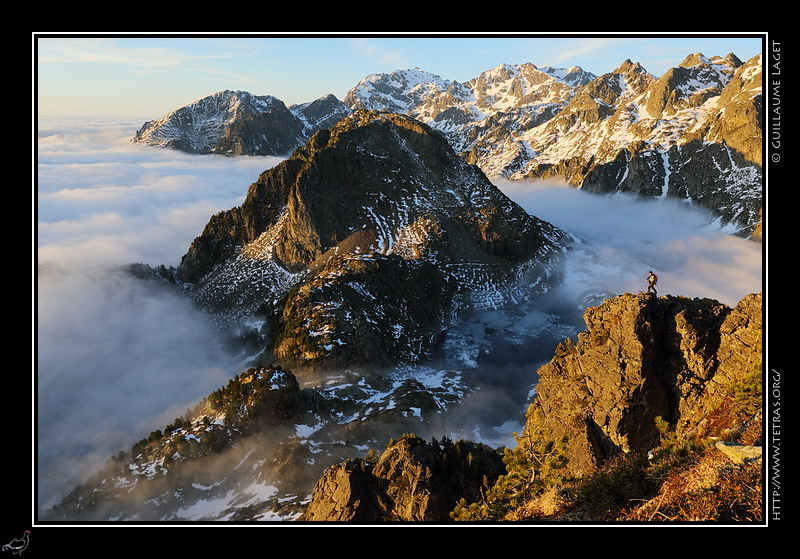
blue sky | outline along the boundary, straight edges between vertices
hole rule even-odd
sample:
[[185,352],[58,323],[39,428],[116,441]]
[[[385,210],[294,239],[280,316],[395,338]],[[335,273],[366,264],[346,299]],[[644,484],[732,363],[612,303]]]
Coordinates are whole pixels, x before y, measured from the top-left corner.
[[464,82],[499,64],[532,62],[538,66],[581,67],[597,75],[613,70],[626,59],[640,62],[655,76],[680,63],[685,56],[698,51],[709,56],[734,53],[744,61],[761,51],[764,32],[752,32],[749,37],[714,34],[692,37],[667,35],[565,36],[467,36],[448,35],[405,37],[385,35],[288,36],[220,35],[123,36],[33,34],[38,115],[112,117],[147,120],[161,117],[168,112],[201,97],[225,89],[242,89],[258,95],[274,95],[289,104],[308,102],[331,92],[342,100],[347,91],[369,74],[418,67],[448,79]]

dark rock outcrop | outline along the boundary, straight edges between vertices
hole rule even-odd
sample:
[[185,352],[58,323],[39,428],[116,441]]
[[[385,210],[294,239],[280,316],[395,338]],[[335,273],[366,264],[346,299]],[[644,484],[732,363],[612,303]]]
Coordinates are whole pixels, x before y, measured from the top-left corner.
[[[720,442],[727,454],[737,451],[735,459],[743,463],[760,458],[760,442],[747,433],[760,424],[761,390],[762,295],[749,294],[733,309],[714,300],[668,296],[660,298],[645,293],[619,295],[584,313],[588,329],[575,340],[565,340],[557,349],[551,362],[539,368],[539,381],[520,440],[562,443],[568,478],[589,478],[624,453],[641,456],[663,443],[665,424],[671,429],[669,436],[678,441],[701,440],[710,437],[720,440],[746,440],[742,443]],[[330,468],[318,483],[304,519],[361,522],[428,519],[412,505],[428,503],[427,486],[432,476],[424,476],[423,490],[413,497],[421,477],[417,450],[426,446],[414,438],[389,447],[374,466],[362,460],[343,462]],[[498,479],[491,459],[471,464],[484,469],[487,479]],[[482,491],[479,499],[465,491],[464,502],[482,502],[487,493]],[[528,511],[509,512],[507,518],[525,518]],[[531,476],[530,472],[509,471],[509,476]]]
[[374,368],[382,368],[398,362],[412,362],[434,350],[440,333],[438,327],[452,305],[457,286],[441,269],[426,261],[406,260],[398,256],[377,254],[369,258],[348,256],[328,262],[289,293],[278,320],[280,327],[274,346],[275,355],[280,359],[302,366],[313,366],[323,361],[328,369],[356,365]]
[[315,487],[310,504],[299,520],[353,522],[421,521],[442,522],[451,520],[449,515],[460,498],[477,499],[505,470],[500,453],[482,445],[465,441],[452,442],[447,440],[427,442],[415,436],[405,436],[390,444],[374,464],[361,459],[349,460],[329,468]]

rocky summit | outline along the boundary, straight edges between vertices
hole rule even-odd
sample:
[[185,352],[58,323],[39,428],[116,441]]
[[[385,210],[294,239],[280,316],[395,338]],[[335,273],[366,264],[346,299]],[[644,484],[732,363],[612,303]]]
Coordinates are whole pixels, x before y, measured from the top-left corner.
[[254,95],[248,92],[225,90],[202,98],[181,107],[156,120],[145,122],[132,139],[132,143],[180,150],[188,153],[236,156],[241,155],[287,155],[304,142],[316,131],[330,127],[350,110],[333,96],[329,95],[309,103],[287,107],[282,101],[271,95]]
[[569,339],[561,343],[550,363],[540,368],[533,413],[555,438],[566,437],[569,441],[570,468],[582,475],[592,471],[617,454],[647,451],[657,446],[661,436],[656,424],[656,417],[673,426],[678,436],[693,434],[720,435],[733,426],[736,418],[726,417],[725,409],[734,386],[751,376],[754,381],[761,373],[762,327],[761,294],[748,295],[733,309],[714,300],[644,294],[629,294],[616,297],[586,311],[587,330],[579,335],[576,343]]
[[477,301],[502,304],[505,294],[521,285],[529,298],[543,292],[552,282],[550,263],[567,244],[564,235],[551,225],[530,215],[496,188],[478,168],[461,160],[441,135],[409,116],[373,111],[356,111],[329,130],[317,132],[308,143],[251,184],[243,205],[214,215],[180,262],[179,277],[186,282],[195,301],[224,320],[240,322],[259,317],[268,356],[292,367],[382,366],[398,362],[413,362],[430,354],[443,331],[463,309]]

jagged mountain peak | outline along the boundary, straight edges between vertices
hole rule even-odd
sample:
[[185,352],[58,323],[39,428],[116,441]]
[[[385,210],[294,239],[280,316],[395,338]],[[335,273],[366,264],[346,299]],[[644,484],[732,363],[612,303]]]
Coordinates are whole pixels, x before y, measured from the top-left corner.
[[647,94],[648,98],[644,105],[652,118],[673,118],[682,111],[699,107],[708,101],[719,97],[741,63],[736,57],[710,57],[697,53],[687,57],[679,66],[670,69],[654,82]]
[[638,94],[651,83],[655,80],[654,76],[644,67],[638,62],[634,62],[627,60],[613,71],[599,76],[587,84],[585,90],[597,89],[598,84],[613,84],[622,98],[627,98],[633,95]]
[[390,251],[397,242],[399,232],[423,216],[463,209],[487,208],[494,205],[507,214],[507,219],[522,218],[523,214],[488,181],[478,169],[463,162],[452,150],[444,138],[424,124],[405,115],[372,111],[355,111],[331,129],[317,134],[288,161],[303,161],[303,169],[296,177],[286,206],[287,231],[310,228],[314,231],[300,240],[295,235],[283,237],[284,243],[277,250],[278,257],[290,267],[305,267],[354,233],[367,228],[375,230],[375,246],[361,248],[367,251]]
[[288,108],[283,101],[271,95],[258,95],[238,90],[223,90],[196,100],[177,109],[157,120],[146,122],[136,133],[130,142],[146,145],[178,149],[190,153],[236,155],[286,155],[304,142],[321,127],[327,127],[350,110],[330,94],[314,102]]
[[624,75],[629,75],[633,76],[638,75],[650,75],[648,70],[638,62],[634,62],[630,59],[626,59],[616,68],[610,72],[609,72],[598,77],[603,78],[603,76]]
[[218,92],[207,97],[221,97],[230,99],[235,101],[258,102],[262,101],[271,102],[277,101],[282,104],[283,102],[276,97],[268,94],[264,95],[256,95],[244,90],[231,90],[227,89]]
[[[539,66],[530,62],[526,62],[518,64],[503,63],[483,72],[477,77],[464,83],[471,87],[481,80],[487,81],[500,80],[507,80],[522,75],[532,76],[531,75],[543,74],[555,79],[567,81],[574,80],[576,76],[587,76],[594,77],[592,74],[585,71],[579,66],[575,66],[567,68],[548,66]],[[589,80],[584,78],[584,83]]]
[[539,69],[552,76],[563,81],[573,87],[578,87],[587,83],[597,76],[585,70],[579,66],[574,66],[566,68],[558,68],[549,66],[539,68]]
[[256,95],[247,91],[241,90],[232,90],[226,89],[211,94],[195,100],[181,107],[177,110],[204,105],[208,105],[221,102],[227,107],[232,109],[241,107],[247,105],[254,105],[260,103],[270,105],[274,103],[283,104],[277,97],[270,95]]
[[[430,84],[446,87],[457,82],[445,79],[438,75],[419,68],[409,68],[401,70],[395,70],[389,73],[379,73],[371,74],[359,82],[350,90],[350,94],[355,95],[362,91],[380,91],[386,88],[400,88],[407,91]],[[364,107],[354,106],[354,108],[376,110],[369,107]]]
[[290,366],[319,367],[413,361],[429,353],[449,316],[477,292],[490,292],[502,303],[502,291],[515,280],[520,269],[534,262],[541,267],[534,282],[547,289],[546,263],[564,247],[559,230],[530,215],[504,195],[476,167],[462,161],[439,133],[407,115],[359,110],[343,118],[331,129],[318,132],[289,158],[261,175],[241,206],[212,216],[202,235],[194,241],[178,268],[182,278],[195,284],[192,295],[198,303],[221,315],[235,312],[237,320],[252,314],[267,314],[274,325],[275,355]]
[[452,80],[446,80],[438,75],[422,69],[418,67],[403,69],[398,69],[388,73],[372,73],[359,83],[361,84],[395,80],[403,83],[412,87],[421,83],[436,82],[440,81],[444,83],[448,83]]
[[361,109],[405,113],[411,113],[415,107],[425,103],[432,97],[437,97],[442,91],[454,91],[457,97],[463,97],[462,85],[455,81],[445,79],[437,75],[418,68],[399,70],[390,73],[372,74],[368,76],[351,89],[345,97],[344,102],[354,109]]
[[626,59],[613,71],[610,73],[618,74],[622,73],[626,73],[635,67],[639,66],[639,63],[634,64],[631,59]]
[[329,128],[336,124],[341,118],[350,113],[351,109],[343,103],[333,94],[328,94],[313,101],[305,103],[293,105],[289,107],[290,112],[303,122],[306,132],[304,137],[308,137],[317,131]]
[[241,90],[221,90],[188,103],[170,113],[157,122],[161,122],[185,115],[202,115],[208,120],[215,119],[221,122],[232,122],[239,118],[277,109],[286,109],[284,102],[272,95],[257,95]]
[[335,95],[331,94],[327,94],[315,100],[308,102],[296,104],[290,106],[291,109],[297,111],[303,110],[309,107],[316,106],[323,106],[338,103],[339,101]]
[[552,80],[568,83],[573,86],[583,85],[596,76],[577,66],[569,68],[560,68],[549,66],[539,67],[532,63],[527,62],[519,64],[513,64],[505,63],[483,72],[477,77],[464,83],[470,88],[477,89],[484,87],[488,84],[517,79],[524,79],[535,83]]
[[520,111],[524,113],[537,112],[542,108],[563,105],[569,101],[578,87],[590,81],[594,76],[581,70],[575,71],[549,67],[539,68],[530,62],[517,65],[503,64],[481,74],[476,78],[467,82],[465,86],[470,89],[474,107],[473,112],[476,116],[474,125],[481,126],[485,120],[514,111]]
[[507,63],[503,63],[483,72],[477,77],[467,82],[467,85],[474,88],[479,84],[487,82],[492,82],[506,80],[516,77],[521,71],[538,71],[538,68],[532,63],[527,63],[523,65],[514,65]]
[[743,63],[735,54],[731,53],[727,54],[725,57],[717,56],[708,57],[701,53],[692,53],[685,58],[678,66],[687,68],[702,64],[724,66],[735,69],[742,65]]
[[[237,244],[252,242],[269,227],[277,223],[279,214],[285,217],[285,226],[276,255],[290,269],[304,268],[353,233],[366,227],[375,228],[379,245],[391,248],[397,240],[397,232],[425,214],[495,206],[506,213],[506,219],[523,218],[525,214],[496,188],[479,170],[460,159],[442,136],[423,123],[401,114],[359,110],[342,119],[332,129],[319,132],[290,158],[264,174],[258,182],[251,186],[245,203],[247,235],[237,239]],[[295,235],[300,230],[306,231],[303,235]],[[270,198],[279,194],[277,201]]]
[[667,73],[678,73],[685,69],[692,73],[692,77],[697,75],[698,79],[704,80],[715,79],[708,76],[716,75],[719,82],[724,86],[733,74],[744,63],[731,53],[725,57],[717,56],[708,57],[700,53],[696,53],[689,56],[678,66],[672,69]]

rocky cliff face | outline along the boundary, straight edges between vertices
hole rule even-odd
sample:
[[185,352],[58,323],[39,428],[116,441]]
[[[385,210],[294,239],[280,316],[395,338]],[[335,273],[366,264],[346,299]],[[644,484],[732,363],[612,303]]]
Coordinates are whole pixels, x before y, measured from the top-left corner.
[[577,341],[567,340],[560,345],[551,361],[539,370],[539,379],[527,429],[547,429],[556,439],[568,437],[569,469],[578,474],[590,473],[610,458],[621,453],[646,452],[659,444],[660,434],[655,421],[659,417],[674,427],[677,435],[721,435],[739,419],[725,415],[737,382],[742,384],[748,375],[761,375],[762,310],[760,293],[747,296],[733,309],[714,301],[668,296],[659,298],[648,294],[626,294],[609,300],[585,312],[587,330],[579,335]]
[[376,462],[359,459],[343,462],[328,469],[315,487],[310,504],[299,520],[314,521],[358,522],[417,521],[435,522],[450,521],[450,513],[460,498],[477,499],[505,470],[501,455],[493,449],[467,441],[452,442],[448,440],[427,442],[415,436],[404,436],[400,440],[391,442]]
[[200,237],[196,238],[180,264],[179,275],[189,284],[194,299],[215,313],[266,317],[276,356],[292,366],[384,365],[386,361],[414,360],[429,353],[452,313],[479,291],[501,290],[518,279],[522,270],[530,271],[525,280],[531,297],[548,285],[546,265],[564,246],[560,231],[528,214],[500,192],[478,169],[459,159],[444,139],[421,122],[397,114],[357,111],[329,130],[321,131],[287,160],[263,174],[251,187],[242,206],[214,215]]

